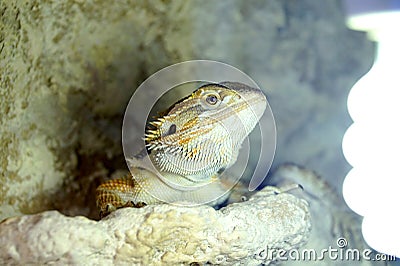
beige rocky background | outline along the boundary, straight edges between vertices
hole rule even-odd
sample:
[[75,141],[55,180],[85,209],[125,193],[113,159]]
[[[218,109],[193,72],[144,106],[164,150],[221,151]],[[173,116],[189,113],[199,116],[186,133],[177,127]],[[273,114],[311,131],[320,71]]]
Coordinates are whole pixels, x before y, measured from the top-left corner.
[[[37,213],[48,210],[56,210],[68,216],[82,215],[92,219],[99,218],[94,203],[94,190],[101,182],[126,170],[121,143],[121,127],[125,108],[134,90],[145,79],[158,70],[171,64],[192,59],[208,59],[221,61],[239,68],[255,80],[267,95],[276,119],[278,134],[278,145],[273,170],[283,162],[292,162],[317,171],[335,191],[340,191],[342,181],[349,168],[341,153],[341,139],[351,121],[346,111],[346,101],[349,89],[371,66],[374,54],[374,46],[366,37],[365,33],[352,31],[346,27],[344,11],[340,0],[316,1],[312,0],[226,1],[133,1],[81,0],[53,1],[25,0],[17,1],[1,0],[0,8],[0,220],[12,216]],[[60,221],[63,227],[69,227],[64,222],[88,224],[93,230],[104,227],[84,218],[67,218],[54,212],[8,220],[8,225],[14,221],[33,223],[53,217],[50,223]],[[322,227],[321,238],[329,234],[330,228]],[[325,195],[320,191],[310,191],[315,195]],[[125,221],[123,217],[113,222]],[[314,190],[312,185],[304,189]],[[328,204],[340,204],[328,200]]]
[[95,217],[93,190],[99,183],[99,178],[104,178],[116,169],[126,168],[121,145],[121,128],[124,111],[132,93],[142,80],[155,71],[172,63],[188,59],[191,55],[191,49],[184,37],[190,39],[190,18],[185,11],[194,5],[182,1],[170,3],[159,1],[133,1],[112,3],[108,1],[2,1],[0,6],[1,20],[1,129],[0,180],[1,184],[0,209],[0,218],[26,213],[33,213],[50,209],[58,209],[68,214],[83,214]]

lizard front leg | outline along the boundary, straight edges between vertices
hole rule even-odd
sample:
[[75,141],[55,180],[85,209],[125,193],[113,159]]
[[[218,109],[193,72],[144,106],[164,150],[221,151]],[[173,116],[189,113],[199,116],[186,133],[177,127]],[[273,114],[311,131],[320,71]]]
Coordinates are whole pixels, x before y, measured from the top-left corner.
[[147,204],[143,202],[136,202],[132,201],[137,197],[138,193],[141,189],[137,183],[130,174],[126,176],[118,179],[110,180],[100,185],[96,190],[96,204],[100,212],[100,219],[106,216],[117,209],[127,207],[135,207],[139,208],[144,206]]

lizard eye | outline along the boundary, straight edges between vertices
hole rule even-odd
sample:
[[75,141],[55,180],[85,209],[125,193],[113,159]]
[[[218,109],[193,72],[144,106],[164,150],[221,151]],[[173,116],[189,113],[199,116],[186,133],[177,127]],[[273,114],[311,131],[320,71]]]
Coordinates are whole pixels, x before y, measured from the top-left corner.
[[208,95],[206,98],[206,102],[211,105],[215,105],[218,101],[218,97],[216,95],[212,94]]

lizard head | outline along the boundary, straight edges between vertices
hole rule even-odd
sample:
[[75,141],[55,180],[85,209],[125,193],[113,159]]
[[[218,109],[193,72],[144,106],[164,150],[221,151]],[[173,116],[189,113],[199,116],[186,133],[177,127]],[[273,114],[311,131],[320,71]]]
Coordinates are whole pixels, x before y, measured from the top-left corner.
[[199,183],[210,182],[217,176],[220,171],[229,167],[236,161],[241,144],[258,122],[266,107],[266,96],[259,90],[240,83],[226,82],[217,84],[208,84],[200,87],[190,95],[175,104],[168,110],[166,115],[160,117],[150,123],[145,136],[146,146],[153,162],[160,171],[176,174],[193,182]]

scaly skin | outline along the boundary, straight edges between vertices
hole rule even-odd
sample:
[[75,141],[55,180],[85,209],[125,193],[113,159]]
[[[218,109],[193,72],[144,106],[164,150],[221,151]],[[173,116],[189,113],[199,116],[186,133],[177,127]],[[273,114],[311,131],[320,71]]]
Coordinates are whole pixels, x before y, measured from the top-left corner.
[[206,204],[215,205],[227,198],[227,190],[223,182],[224,171],[236,162],[241,144],[258,122],[266,107],[266,99],[261,91],[240,83],[224,82],[219,84],[208,84],[200,87],[189,96],[179,101],[166,112],[168,114],[149,123],[145,136],[146,149],[129,160],[131,176],[120,179],[108,181],[97,188],[96,202],[102,216],[107,214],[119,208],[131,206],[136,207],[162,202],[190,202],[194,204]]

